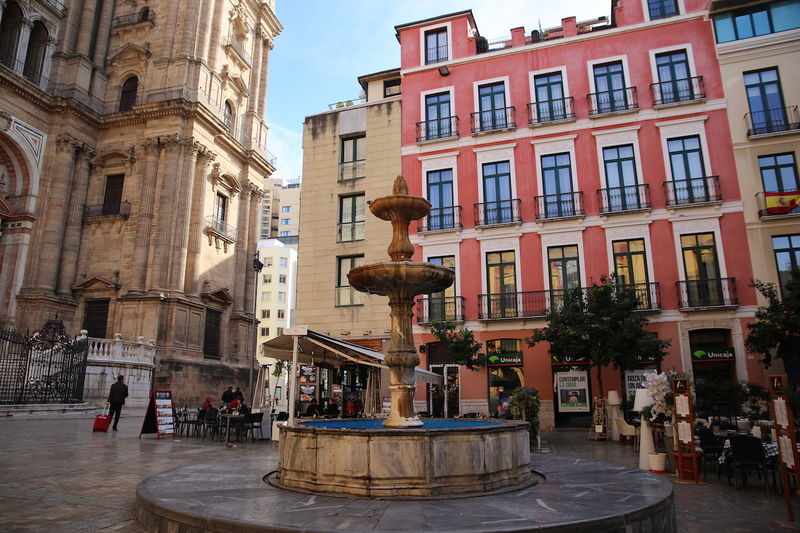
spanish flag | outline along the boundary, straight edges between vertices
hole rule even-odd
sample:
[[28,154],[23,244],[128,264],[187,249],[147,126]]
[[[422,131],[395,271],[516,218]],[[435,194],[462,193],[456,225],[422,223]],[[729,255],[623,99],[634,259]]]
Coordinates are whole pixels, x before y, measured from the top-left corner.
[[765,192],[766,213],[772,215],[786,214],[797,208],[800,203],[800,191],[786,191],[784,192]]

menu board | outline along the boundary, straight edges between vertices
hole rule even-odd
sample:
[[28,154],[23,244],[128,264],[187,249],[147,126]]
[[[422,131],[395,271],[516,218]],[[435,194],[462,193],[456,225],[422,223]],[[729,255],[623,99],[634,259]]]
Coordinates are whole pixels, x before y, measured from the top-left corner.
[[174,437],[175,433],[175,424],[171,390],[159,390],[152,393],[150,402],[145,416],[140,434],[151,434],[155,433],[159,439],[163,437],[170,436]]
[[317,379],[317,367],[310,365],[300,365],[300,383],[316,383]]

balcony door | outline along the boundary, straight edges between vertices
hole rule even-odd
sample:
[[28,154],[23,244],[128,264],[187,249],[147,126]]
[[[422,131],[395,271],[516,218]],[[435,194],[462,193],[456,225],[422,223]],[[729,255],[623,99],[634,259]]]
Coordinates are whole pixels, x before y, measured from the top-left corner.
[[426,122],[425,139],[435,139],[448,137],[454,134],[451,127],[451,111],[450,94],[446,92],[433,95],[429,95],[425,97],[426,111]]
[[698,234],[681,235],[681,243],[686,279],[686,294],[689,307],[700,307],[712,305],[719,305],[724,301],[714,235],[713,233],[702,233]]
[[651,307],[645,245],[644,239],[632,239],[628,240],[613,241],[612,245],[616,278],[618,284],[627,288],[634,290],[643,308],[647,309]]
[[667,142],[676,204],[684,204],[710,201],[711,196],[705,174],[704,160],[699,135],[681,138],[669,139]]
[[787,118],[777,69],[773,68],[743,74],[750,112],[753,134],[761,134],[782,131],[788,128]]
[[569,153],[542,156],[541,161],[544,197],[543,199],[545,218],[556,218],[576,215],[571,169],[571,162]]
[[619,61],[600,65],[595,65],[593,70],[595,83],[596,97],[596,108],[599,113],[605,113],[620,110],[625,110],[628,106],[627,97],[625,89],[625,80],[622,62]]
[[509,318],[517,316],[517,299],[515,252],[510,250],[500,252],[491,252],[486,255],[487,286],[489,311],[488,316],[492,318]]
[[480,86],[478,90],[480,119],[480,131],[488,131],[498,129],[503,129],[509,126],[507,118],[506,109],[505,86],[503,82]]
[[444,229],[450,229],[455,227],[455,208],[453,204],[453,173],[452,169],[444,169],[440,170],[427,172],[427,198],[431,205],[431,210],[428,216],[428,230],[433,231]]
[[661,104],[690,100],[694,98],[691,84],[689,64],[686,51],[677,51],[656,55],[655,59],[659,81],[659,99]]
[[607,186],[605,199],[608,211],[623,211],[641,208],[639,195],[637,174],[636,170],[633,144],[613,147],[607,147],[603,149],[603,154]]
[[[428,316],[429,320],[436,320],[440,321],[447,320],[456,320],[459,314],[457,308],[456,297],[455,280],[453,284],[442,291],[429,294],[429,301]],[[428,257],[428,262],[455,270],[455,256]]]
[[560,72],[535,77],[534,81],[536,97],[537,122],[545,122],[557,120],[564,120],[567,116],[567,111],[565,107],[565,98],[562,75]]
[[483,165],[483,178],[484,210],[483,223],[488,225],[513,222],[513,207],[511,185],[510,165],[508,161],[503,162],[489,163]]

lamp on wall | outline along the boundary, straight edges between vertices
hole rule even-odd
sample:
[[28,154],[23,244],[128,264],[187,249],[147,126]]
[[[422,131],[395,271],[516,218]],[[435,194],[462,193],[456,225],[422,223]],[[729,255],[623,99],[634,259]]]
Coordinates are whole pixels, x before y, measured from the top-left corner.
[[439,74],[443,76],[447,76],[451,73],[450,72],[448,67],[443,65],[444,66],[439,66],[438,69]]

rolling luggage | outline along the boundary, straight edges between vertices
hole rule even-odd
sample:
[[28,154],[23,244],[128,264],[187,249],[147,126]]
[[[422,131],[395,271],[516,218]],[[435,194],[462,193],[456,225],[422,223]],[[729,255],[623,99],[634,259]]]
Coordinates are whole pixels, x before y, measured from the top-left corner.
[[104,409],[103,414],[96,415],[93,426],[93,432],[107,432],[109,428],[111,421],[111,417],[109,414],[109,406],[107,403]]

